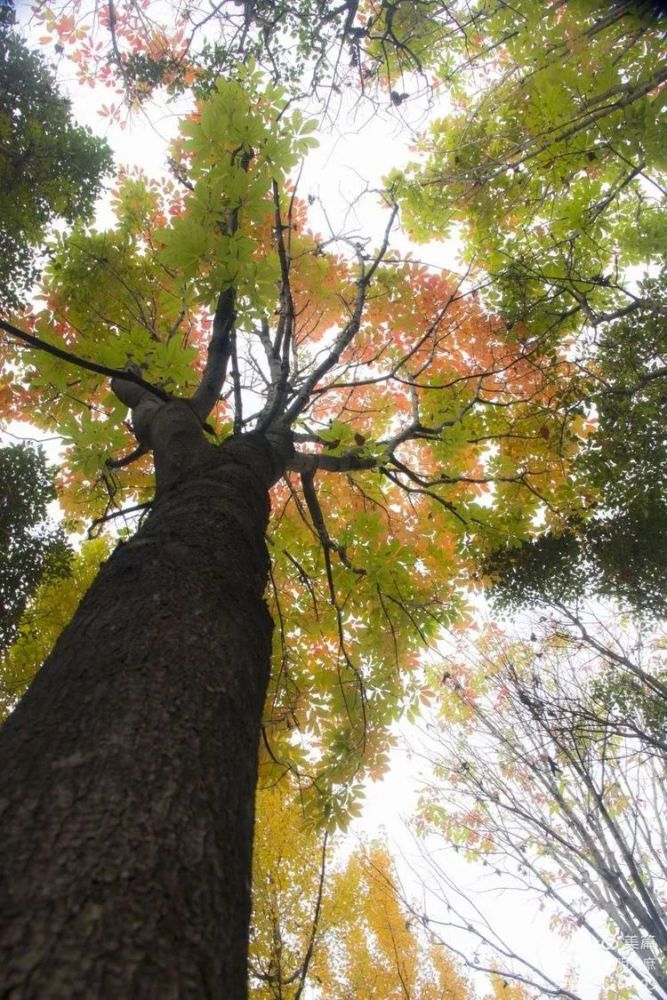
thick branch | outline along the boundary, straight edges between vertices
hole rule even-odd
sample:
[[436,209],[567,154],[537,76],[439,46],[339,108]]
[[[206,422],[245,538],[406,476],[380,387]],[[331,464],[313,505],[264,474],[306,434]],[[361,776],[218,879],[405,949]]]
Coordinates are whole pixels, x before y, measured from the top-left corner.
[[31,347],[43,351],[80,368],[114,379],[121,379],[140,387],[163,401],[169,401],[172,397],[164,390],[146,381],[140,376],[133,372],[116,369],[87,360],[46,342],[20,329],[7,321],[0,319],[0,329],[21,340]]
[[304,496],[313,524],[321,543],[323,551],[327,578],[332,604],[336,607],[336,597],[330,555],[330,550],[337,547],[333,545],[327,530],[314,486],[314,471],[305,471],[300,474]]
[[295,452],[287,464],[287,468],[302,473],[314,473],[317,469],[332,472],[348,472],[376,468],[377,460],[373,457],[365,457],[349,453],[338,456],[322,454]]
[[328,838],[328,832],[325,831],[322,844],[320,876],[318,886],[317,895],[309,942],[301,968],[297,972],[294,978],[298,976],[299,984],[295,996],[295,1000],[300,1000],[303,992],[309,967],[313,954],[318,928],[322,903],[326,869],[326,858]]
[[[214,316],[212,336],[209,345],[206,365],[199,385],[190,401],[192,408],[203,423],[219,399],[220,393],[225,380],[228,363],[233,350],[232,338],[236,316],[235,307],[235,290],[233,286],[222,291],[219,295]],[[239,224],[239,206],[229,212],[228,219],[221,223],[221,231],[228,236],[237,232]],[[253,150],[240,147],[231,154],[232,165],[236,162],[236,157],[241,153],[239,163],[242,170],[247,171],[253,155]]]
[[88,537],[91,538],[97,537],[95,529],[111,520],[119,517],[128,516],[135,513],[149,509],[153,506],[153,501],[147,501],[132,506],[107,513],[93,520],[88,529]]
[[130,453],[117,459],[109,458],[105,461],[105,465],[111,469],[119,469],[127,466],[142,457],[147,453],[147,448],[140,444]]
[[[272,382],[266,405],[257,425],[257,430],[264,430],[280,413],[284,404],[290,371],[290,354],[294,334],[295,310],[290,284],[290,259],[284,236],[284,229],[290,230],[293,199],[290,208],[287,226],[283,225],[280,210],[280,197],[277,182],[273,181],[274,217],[276,240],[281,272],[280,315],[275,341],[269,348],[268,353]],[[275,357],[275,365],[271,362]]]
[[213,324],[213,332],[209,345],[206,365],[200,383],[190,401],[193,409],[202,422],[204,421],[219,400],[220,392],[225,380],[227,368],[231,353],[231,337],[236,316],[235,309],[235,290],[231,287],[220,293],[216,307]]

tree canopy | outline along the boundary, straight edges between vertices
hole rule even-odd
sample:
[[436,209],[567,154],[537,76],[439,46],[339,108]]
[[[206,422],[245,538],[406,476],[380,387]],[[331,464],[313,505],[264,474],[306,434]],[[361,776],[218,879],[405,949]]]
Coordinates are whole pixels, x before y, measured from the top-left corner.
[[[590,2],[441,4],[435,2],[182,5],[69,0],[38,8],[44,44],[75,66],[82,85],[107,85],[100,113],[112,131],[163,98],[179,111],[180,125],[161,176],[121,166],[113,186],[111,218],[85,219],[108,158],[101,143],[75,127],[40,60],[6,33],[27,97],[10,99],[11,156],[22,148],[30,168],[3,186],[17,220],[6,302],[14,306],[34,277],[27,260],[55,216],[72,224],[50,236],[40,293],[30,306],[0,321],[4,335],[3,416],[60,435],[63,455],[56,486],[68,530],[99,533],[122,522],[121,538],[49,661],[48,686],[81,630],[119,658],[100,686],[104,727],[86,718],[92,734],[117,723],[125,741],[147,732],[166,739],[160,696],[175,732],[198,733],[172,660],[212,668],[192,693],[201,713],[216,701],[252,744],[257,737],[246,698],[268,669],[257,650],[268,633],[262,590],[274,621],[272,664],[261,723],[260,772],[265,785],[289,781],[317,848],[299,874],[315,891],[315,910],[277,890],[278,877],[260,872],[252,963],[256,995],[300,995],[309,973],[321,975],[329,995],[387,996],[467,987],[427,934],[409,932],[384,852],[353,858],[337,880],[338,903],[321,881],[327,838],[361,812],[364,781],[386,770],[398,720],[437,696],[451,724],[485,723],[491,736],[522,731],[535,753],[524,765],[558,802],[562,816],[583,825],[578,780],[602,811],[599,829],[621,843],[623,876],[653,915],[658,895],[628,861],[625,798],[600,790],[596,739],[550,729],[525,672],[542,670],[519,643],[514,649],[527,666],[458,678],[451,698],[424,679],[425,655],[436,657],[445,630],[470,623],[471,591],[491,586],[501,604],[554,603],[563,614],[589,590],[650,615],[664,611],[665,361],[665,277],[661,268],[665,81],[658,19],[647,5]],[[300,166],[351,106],[382,113],[415,147],[408,167],[389,163],[381,188],[363,189],[341,225],[300,181]],[[618,723],[621,707],[662,745],[661,710],[611,656],[612,666],[577,692],[577,719],[604,719],[604,748],[634,737]],[[6,658],[5,709],[14,703],[67,617],[48,581],[15,611],[22,635]],[[112,707],[156,668],[168,678],[145,719],[131,732]],[[222,683],[215,679],[215,613],[252,662],[251,682],[242,686],[225,660]],[[69,613],[107,549],[96,541],[80,550],[63,605]],[[435,267],[414,241],[459,240],[458,260]],[[286,816],[277,793],[257,832],[260,859]],[[563,664],[541,680],[559,714],[571,693]],[[474,806],[449,821],[455,838],[484,824]],[[590,835],[575,877],[592,867],[609,890],[608,872],[590,861]],[[163,748],[166,760],[199,759],[176,740]],[[338,927],[316,957],[309,945],[328,923]],[[169,648],[135,669],[134,651],[157,648]],[[382,226],[363,230],[367,204],[382,214]],[[19,732],[32,709],[18,707],[8,729]],[[555,775],[573,768],[572,801]],[[107,621],[120,598],[127,625]],[[238,816],[249,823],[253,809],[240,794]],[[229,814],[215,836],[232,843]],[[154,778],[146,746],[136,760]],[[461,793],[486,765],[463,776]],[[202,770],[210,794],[218,772]],[[618,926],[638,926],[634,909]],[[357,904],[336,917],[341,898]],[[225,782],[237,772],[226,756]]]
[[638,308],[606,325],[582,366],[590,386],[587,405],[596,422],[572,467],[571,476],[588,496],[585,512],[563,527],[517,546],[510,543],[490,554],[485,569],[496,581],[495,598],[502,604],[515,606],[523,601],[571,601],[586,591],[606,595],[638,611],[665,616],[664,571],[666,553],[667,441],[664,426],[666,330],[661,304],[665,299],[662,279],[646,278],[637,290]]
[[[388,189],[386,232],[378,249],[336,236],[326,240],[308,227],[307,207],[286,181],[290,171],[308,150],[314,126],[255,70],[244,68],[235,80],[221,81],[186,122],[171,156],[186,183],[152,181],[140,174],[122,175],[116,191],[116,227],[104,231],[79,226],[53,246],[40,309],[32,315],[32,336],[52,345],[56,331],[75,355],[120,373],[129,364],[142,373],[148,400],[183,394],[219,441],[229,434],[292,427],[298,449],[274,498],[272,591],[279,628],[269,725],[276,758],[306,766],[299,732],[312,728],[323,757],[311,775],[316,801],[340,820],[361,765],[374,768],[386,759],[387,728],[410,696],[405,684],[422,643],[453,619],[462,600],[455,589],[472,571],[466,552],[473,538],[486,535],[529,538],[535,513],[546,504],[566,509],[578,501],[565,476],[564,454],[576,452],[581,431],[552,399],[553,381],[569,368],[567,359],[525,352],[503,323],[483,309],[452,274],[437,274],[388,250],[398,208]],[[44,427],[57,427],[71,445],[60,499],[75,522],[83,510],[101,517],[126,496],[143,502],[152,494],[151,467],[146,457],[117,472],[134,449],[124,405],[94,372],[78,372],[75,393],[68,391],[73,377],[61,358],[42,352],[28,373],[31,392],[46,391],[50,402],[35,419]],[[35,417],[27,394],[16,411]],[[229,362],[231,394],[220,393]],[[518,456],[511,440],[520,428],[522,442]]]
[[546,11],[528,3],[497,8],[488,20],[484,44],[496,53],[483,76],[477,56],[469,68],[478,86],[455,91],[452,112],[432,125],[420,144],[426,157],[396,178],[407,199],[409,223],[418,236],[444,235],[454,227],[463,235],[466,257],[480,270],[485,303],[500,314],[524,350],[549,352],[552,342],[569,343],[570,373],[560,391],[564,419],[588,418],[587,442],[569,472],[581,500],[580,509],[555,520],[538,540],[501,539],[487,555],[486,571],[500,583],[499,596],[507,604],[560,596],[567,599],[587,588],[655,612],[665,612],[658,567],[664,563],[664,339],[665,305],[661,250],[664,240],[664,78],[655,10],[648,5],[552,4]]

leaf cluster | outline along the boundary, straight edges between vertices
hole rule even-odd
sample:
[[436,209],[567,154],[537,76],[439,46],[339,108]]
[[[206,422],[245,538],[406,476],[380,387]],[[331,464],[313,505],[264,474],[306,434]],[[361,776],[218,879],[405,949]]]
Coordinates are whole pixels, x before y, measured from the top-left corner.
[[662,229],[660,204],[665,192],[659,176],[664,167],[664,71],[660,59],[660,28],[647,10],[628,3],[609,9],[607,4],[585,3],[551,4],[545,11],[524,0],[511,6],[487,4],[484,39],[480,51],[462,72],[452,112],[434,123],[419,145],[424,159],[394,179],[403,193],[409,226],[418,237],[443,236],[454,228],[465,235],[466,255],[493,278],[486,293],[489,303],[512,323],[530,322],[532,335],[543,334],[566,320],[583,296],[591,307],[601,311],[614,298],[611,288],[619,268],[660,256],[655,227]]
[[239,80],[218,80],[215,89],[201,105],[195,119],[183,124],[179,161],[187,171],[192,188],[185,213],[173,219],[169,229],[157,235],[165,244],[160,257],[167,266],[178,267],[185,281],[193,282],[199,300],[212,306],[220,293],[232,286],[248,320],[255,319],[258,309],[272,305],[280,272],[276,252],[263,252],[264,233],[273,213],[267,197],[273,182],[282,186],[290,172],[315,141],[310,134],[316,126],[297,111],[288,115],[284,90],[276,87],[261,87],[261,76],[250,66],[238,70]]

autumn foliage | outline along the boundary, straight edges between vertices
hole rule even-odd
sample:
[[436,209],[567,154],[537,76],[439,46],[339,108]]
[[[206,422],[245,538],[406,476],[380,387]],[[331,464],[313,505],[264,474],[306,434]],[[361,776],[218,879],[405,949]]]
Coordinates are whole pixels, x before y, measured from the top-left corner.
[[[647,12],[592,4],[445,5],[433,2],[314,4],[222,4],[215,11],[132,0],[90,5],[70,0],[38,9],[42,45],[73,66],[80,85],[106,88],[99,121],[122,128],[155,99],[182,101],[179,130],[162,177],[120,166],[113,184],[110,223],[81,220],[51,237],[39,290],[30,307],[3,318],[2,416],[61,438],[58,496],[68,530],[125,539],[155,505],[154,441],[137,411],[178,406],[219,455],[230,442],[280,442],[280,470],[271,488],[266,599],[274,622],[272,665],[261,732],[252,987],[256,996],[330,997],[471,996],[468,985],[426,928],[413,926],[389,854],[378,844],[335,858],[328,839],[362,812],[364,780],[381,778],[388,766],[398,721],[436,700],[451,723],[471,731],[483,696],[492,727],[506,709],[506,689],[454,663],[442,685],[424,673],[426,655],[436,662],[444,630],[465,628],[484,589],[511,590],[509,603],[545,599],[547,575],[558,600],[592,590],[659,608],[660,586],[646,600],[642,573],[625,576],[619,534],[637,539],[644,524],[663,524],[664,504],[655,488],[637,505],[638,463],[658,465],[664,316],[658,267],[663,158],[658,117],[665,79]],[[424,108],[412,163],[388,171],[381,189],[363,194],[382,210],[382,228],[364,236],[330,227],[326,207],[300,185],[300,165],[353,97],[405,126],[409,102]],[[4,708],[10,710],[67,618],[48,583],[36,593],[20,640],[6,658]],[[483,808],[466,800],[465,810],[443,816],[438,802],[429,802],[428,817],[480,857],[494,849]],[[83,546],[61,596],[69,613],[107,549],[101,539]],[[408,239],[462,239],[460,256],[450,269],[428,265]],[[605,466],[627,470],[633,489],[613,491]],[[522,997],[521,987],[494,979],[494,995]],[[618,346],[636,337],[636,358]],[[197,609],[183,608],[186,635]],[[642,267],[642,285],[628,275]]]

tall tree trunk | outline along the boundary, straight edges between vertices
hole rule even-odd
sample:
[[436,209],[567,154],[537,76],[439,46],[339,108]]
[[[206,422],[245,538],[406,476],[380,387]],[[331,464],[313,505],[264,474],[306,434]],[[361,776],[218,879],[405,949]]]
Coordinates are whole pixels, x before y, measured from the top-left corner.
[[268,488],[275,476],[275,457],[267,443],[252,434],[214,448],[182,430],[162,448],[171,463],[147,523],[130,542],[120,545],[108,560],[26,696],[0,733],[0,996],[10,998],[112,998],[118,1000],[245,997],[253,818],[259,729],[269,670],[272,624],[263,599],[268,563],[264,537],[268,513]]

